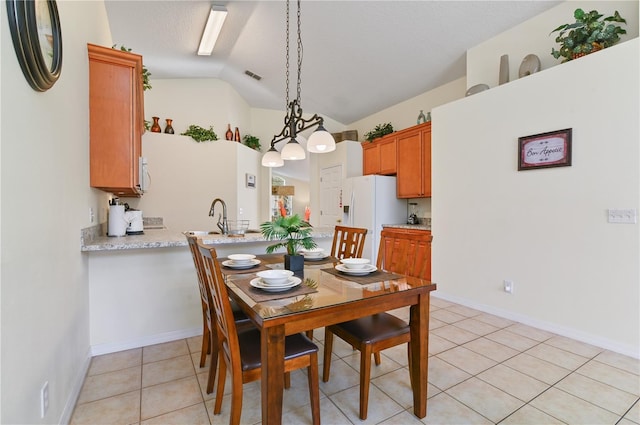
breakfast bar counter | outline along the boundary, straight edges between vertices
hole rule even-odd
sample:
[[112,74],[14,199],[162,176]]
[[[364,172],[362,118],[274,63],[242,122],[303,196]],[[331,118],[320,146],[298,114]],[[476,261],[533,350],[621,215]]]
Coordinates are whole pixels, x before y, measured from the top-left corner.
[[[177,247],[186,247],[187,243],[185,235],[181,232],[164,228],[162,229],[145,229],[143,235],[130,235],[119,237],[100,236],[84,230],[81,239],[81,251],[89,252],[94,251],[107,251],[137,249],[164,248]],[[240,237],[231,237],[220,234],[207,234],[202,236],[203,242],[208,245],[225,245],[226,249],[234,245],[259,243],[270,244],[275,242],[266,241],[262,234],[256,231],[251,231]],[[314,227],[312,235],[313,239],[325,239],[332,238],[334,229],[329,227]]]

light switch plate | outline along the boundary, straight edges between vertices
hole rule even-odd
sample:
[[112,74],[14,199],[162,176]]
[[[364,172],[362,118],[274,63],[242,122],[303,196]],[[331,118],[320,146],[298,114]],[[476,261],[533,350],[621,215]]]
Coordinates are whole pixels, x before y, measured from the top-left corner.
[[610,223],[637,224],[637,209],[608,209],[608,222]]

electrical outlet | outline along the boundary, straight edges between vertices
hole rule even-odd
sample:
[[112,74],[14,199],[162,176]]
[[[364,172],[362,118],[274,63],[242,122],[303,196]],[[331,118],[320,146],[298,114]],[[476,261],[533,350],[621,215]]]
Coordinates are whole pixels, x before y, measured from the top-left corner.
[[41,389],[40,399],[41,403],[41,418],[44,418],[48,410],[49,406],[49,385],[47,380],[43,385]]
[[505,292],[512,294],[514,290],[514,282],[510,280],[504,280],[503,283],[503,288]]
[[608,222],[612,223],[637,224],[637,209],[608,209]]
[[90,223],[93,223],[95,218],[95,217],[94,213],[93,208],[90,207],[89,210],[89,217]]

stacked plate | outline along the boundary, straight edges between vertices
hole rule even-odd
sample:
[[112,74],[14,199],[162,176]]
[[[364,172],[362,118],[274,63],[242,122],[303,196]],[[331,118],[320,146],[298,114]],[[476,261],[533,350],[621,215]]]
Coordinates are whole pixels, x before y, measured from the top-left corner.
[[297,277],[293,276],[293,272],[286,270],[268,270],[256,273],[258,277],[250,281],[251,286],[270,292],[278,292],[285,291],[294,287],[301,283],[301,279]]
[[314,261],[321,260],[326,258],[330,255],[322,248],[313,248],[308,250],[304,249],[300,250],[300,254],[302,254],[303,255],[305,260],[309,260]]
[[256,256],[251,254],[233,254],[228,256],[228,260],[221,262],[225,266],[234,269],[247,269],[255,266],[260,264],[260,260],[256,259]]
[[348,258],[346,259],[342,259],[340,264],[336,265],[335,269],[349,275],[366,275],[373,272],[377,270],[377,267],[371,265],[369,259],[359,258]]

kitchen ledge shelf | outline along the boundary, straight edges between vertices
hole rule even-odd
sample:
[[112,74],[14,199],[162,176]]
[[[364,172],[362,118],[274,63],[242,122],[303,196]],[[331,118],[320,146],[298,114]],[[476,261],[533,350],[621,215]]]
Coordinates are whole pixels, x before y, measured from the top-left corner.
[[431,226],[429,225],[420,225],[400,224],[383,224],[382,227],[385,228],[396,228],[409,229],[418,230],[431,231]]
[[[107,251],[111,251],[135,249],[148,249],[178,247],[187,246],[187,240],[183,233],[174,231],[167,229],[145,229],[143,235],[136,235],[117,237],[98,236],[81,238],[81,252]],[[242,237],[229,237],[224,235],[216,234],[207,235],[202,237],[203,242],[208,245],[222,245],[264,242],[269,242],[259,233],[249,233]],[[334,229],[331,227],[314,227],[312,237],[320,239],[325,238],[333,238]]]

